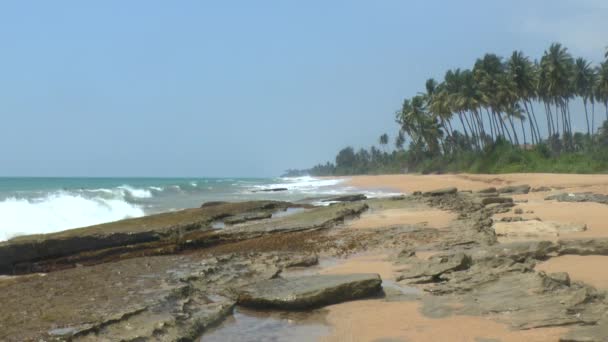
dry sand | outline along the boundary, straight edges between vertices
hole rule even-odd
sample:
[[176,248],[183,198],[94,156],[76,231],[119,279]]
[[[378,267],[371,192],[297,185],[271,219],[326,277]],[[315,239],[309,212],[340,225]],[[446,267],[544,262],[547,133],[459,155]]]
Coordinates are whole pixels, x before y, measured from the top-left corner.
[[[394,339],[410,341],[475,341],[484,339],[505,341],[558,341],[560,336],[567,332],[568,328],[549,328],[515,331],[489,317],[454,316],[438,319],[429,318],[419,312],[420,302],[414,301],[389,302],[379,299],[350,302],[329,306],[327,319],[332,327],[332,333],[322,341],[369,341],[381,339]],[[542,220],[569,223],[580,223],[588,225],[586,232],[560,234],[559,238],[576,237],[608,237],[608,206],[595,203],[563,203],[543,200],[548,194],[564,192],[591,192],[608,194],[608,175],[534,174],[471,175],[467,174],[453,175],[393,175],[348,177],[348,185],[356,187],[370,189],[387,189],[408,193],[455,186],[461,190],[477,190],[489,187],[528,184],[533,188],[542,186],[559,188],[552,191],[512,196],[529,202],[517,205],[525,211],[532,211],[523,217],[538,217]],[[387,209],[365,214],[360,220],[349,223],[350,228],[362,229],[404,224],[426,223],[430,226],[438,228],[447,226],[455,218],[453,214],[432,209],[410,210]],[[608,256],[563,256],[554,258],[537,266],[538,270],[550,272],[568,272],[573,280],[579,280],[600,288],[608,288],[608,272],[603,272],[608,261]],[[322,273],[354,273],[371,272],[380,273],[383,279],[394,279],[395,268],[386,259],[386,255],[375,254],[350,258],[344,262],[323,270]],[[417,257],[427,258],[434,253],[430,251],[427,256],[422,253]],[[500,216],[514,216],[513,211]]]
[[565,255],[552,258],[536,266],[536,270],[544,271],[548,273],[557,272],[567,272],[573,281],[580,281],[601,289],[608,289],[608,273],[605,266],[608,265],[608,256],[589,256]]
[[477,341],[481,339],[492,339],[504,342],[535,341],[558,341],[560,336],[566,332],[567,328],[548,328],[528,330],[512,331],[505,325],[484,317],[460,316],[452,316],[445,318],[435,319],[424,316],[419,311],[419,302],[413,301],[389,302],[381,300],[362,300],[333,305],[325,308],[329,311],[326,318],[332,327],[331,334],[320,341],[352,341],[399,340],[425,342],[445,341],[458,342],[464,342]]
[[576,191],[590,191],[608,194],[608,175],[553,174],[540,174],[523,173],[519,174],[506,174],[490,175],[468,174],[422,175],[394,175],[360,176],[347,177],[349,186],[371,189],[391,189],[407,193],[415,191],[424,191],[453,186],[463,190],[477,190],[491,186],[498,187],[512,185],[528,184],[533,187],[538,187],[542,186],[571,188]]
[[[552,221],[566,223],[573,223],[584,224],[587,226],[587,230],[583,232],[560,234],[560,238],[581,238],[608,237],[608,206],[604,204],[594,203],[581,203],[534,200],[530,199],[530,202],[518,204],[518,208],[523,208],[524,212],[533,211],[533,213],[522,215],[525,217],[537,217],[544,221]],[[496,216],[514,216],[510,213]]]
[[[526,212],[533,211],[522,216],[528,218],[539,218],[543,221],[552,221],[566,223],[578,223],[587,225],[587,230],[583,232],[560,234],[556,237],[546,237],[550,239],[565,238],[583,238],[608,237],[608,206],[596,203],[569,203],[543,200],[547,195],[568,192],[593,192],[603,194],[608,194],[608,175],[602,174],[587,175],[575,174],[539,174],[523,173],[519,174],[500,174],[496,175],[478,174],[415,175],[398,175],[356,176],[348,177],[348,185],[369,189],[390,189],[407,193],[415,191],[425,191],[454,186],[461,190],[477,190],[489,187],[528,184],[533,188],[542,186],[556,188],[549,192],[534,192],[524,195],[513,195],[515,200],[527,200],[529,203],[521,203],[517,206]],[[432,214],[425,219],[432,227],[431,220],[438,219],[443,224],[448,219],[436,218]],[[497,219],[506,216],[513,216],[513,212],[505,214],[497,215]],[[404,218],[415,214],[402,214]],[[503,243],[511,240],[501,239]],[[362,221],[359,225],[366,225]],[[390,220],[386,214],[386,220]]]

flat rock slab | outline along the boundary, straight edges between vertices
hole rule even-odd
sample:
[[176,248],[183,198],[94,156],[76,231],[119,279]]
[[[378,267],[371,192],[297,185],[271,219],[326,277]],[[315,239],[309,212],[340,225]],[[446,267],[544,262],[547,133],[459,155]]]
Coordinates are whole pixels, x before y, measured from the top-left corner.
[[608,195],[598,194],[592,193],[586,192],[588,193],[564,193],[556,195],[549,196],[544,199],[547,200],[555,200],[559,202],[594,202],[604,204],[608,204]]
[[481,204],[485,206],[492,204],[496,204],[513,203],[513,199],[509,197],[485,197],[481,199]]
[[498,193],[519,194],[528,194],[531,188],[530,186],[526,184],[527,185],[522,185],[508,186],[501,188],[497,189]]
[[367,196],[363,194],[355,194],[351,195],[348,195],[338,196],[323,200],[323,202],[352,202],[359,201],[367,199]]
[[502,236],[536,237],[549,236],[558,236],[562,233],[566,233],[581,232],[586,230],[586,225],[578,223],[563,223],[546,221],[528,220],[526,221],[500,222],[495,222],[493,227],[497,235]]
[[438,189],[426,192],[423,193],[423,196],[440,196],[444,195],[453,194],[457,193],[458,189],[455,187],[447,187],[449,188]]
[[237,301],[240,305],[258,308],[273,308],[293,310],[299,310],[323,306],[366,297],[373,295],[380,291],[382,280],[378,274],[350,274],[348,275],[319,275],[288,278],[278,278],[262,281],[242,288],[239,292]]

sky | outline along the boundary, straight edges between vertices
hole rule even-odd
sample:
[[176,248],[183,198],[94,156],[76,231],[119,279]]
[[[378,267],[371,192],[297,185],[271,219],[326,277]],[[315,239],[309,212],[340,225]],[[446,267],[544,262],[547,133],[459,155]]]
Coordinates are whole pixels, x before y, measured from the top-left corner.
[[506,57],[518,49],[537,59],[554,40],[564,43],[573,54],[599,63],[608,40],[608,0],[472,1],[328,1],[324,0],[292,1],[150,1],[40,1],[3,1],[0,6],[0,176],[173,176],[196,177],[277,176],[289,168],[305,168],[334,158],[337,151],[348,144],[358,148],[375,144],[382,132],[394,137],[398,129],[393,118],[403,99],[424,90],[424,81],[431,76],[440,80],[448,68],[470,68],[477,58],[490,51]]

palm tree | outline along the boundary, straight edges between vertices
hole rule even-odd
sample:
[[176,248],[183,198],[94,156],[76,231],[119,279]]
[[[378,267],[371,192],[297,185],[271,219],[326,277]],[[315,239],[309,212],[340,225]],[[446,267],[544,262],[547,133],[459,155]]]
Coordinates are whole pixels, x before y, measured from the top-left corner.
[[489,120],[493,126],[497,136],[501,135],[508,138],[511,143],[513,143],[513,139],[507,127],[501,114],[502,105],[499,98],[499,92],[500,84],[505,73],[505,67],[500,57],[494,54],[486,54],[482,59],[478,59],[474,66],[473,73],[481,95],[481,103],[488,113]]
[[[556,128],[555,134],[559,134],[559,114],[561,114],[563,135],[571,134],[571,121],[569,117],[568,102],[572,95],[571,81],[574,62],[572,56],[568,53],[567,48],[563,47],[560,43],[553,43],[545,52],[541,60],[541,65],[542,83],[540,85],[547,97],[555,106]],[[550,102],[548,108],[550,112]]]
[[588,136],[592,133],[589,121],[588,108],[587,104],[589,101],[593,101],[593,88],[596,82],[595,72],[590,63],[583,58],[576,58],[573,78],[574,90],[577,96],[582,97],[583,101],[586,119]]
[[385,150],[384,152],[386,152],[386,144],[387,146],[389,142],[389,136],[385,133],[379,137],[379,141],[380,145],[382,145],[384,150]]
[[395,140],[395,147],[400,150],[403,149],[404,144],[405,142],[405,138],[404,134],[402,130],[399,130],[398,134]]
[[536,96],[536,85],[537,81],[535,65],[528,57],[524,56],[522,52],[514,51],[507,63],[507,69],[510,77],[514,84],[516,94],[519,102],[522,104],[528,119],[531,135],[532,143],[536,143],[540,141],[540,132],[536,118],[533,111],[532,101]]
[[607,60],[600,64],[598,75],[598,81],[596,87],[596,96],[597,100],[604,104],[606,111],[606,119],[608,122],[608,57]]

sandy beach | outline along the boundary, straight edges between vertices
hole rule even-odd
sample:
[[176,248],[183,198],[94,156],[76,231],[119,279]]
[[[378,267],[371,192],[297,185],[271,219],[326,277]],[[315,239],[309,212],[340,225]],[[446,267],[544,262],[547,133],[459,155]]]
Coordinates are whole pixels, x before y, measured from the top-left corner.
[[608,175],[513,174],[503,175],[462,175],[394,175],[345,177],[344,187],[374,193],[379,189],[408,195],[373,198],[359,196],[327,197],[333,205],[319,206],[305,202],[293,203],[281,201],[208,202],[200,207],[87,227],[41,236],[24,236],[0,244],[0,301],[0,338],[10,341],[48,339],[81,341],[153,338],[216,341],[289,337],[299,341],[440,341],[593,341],[608,329],[608,300],[603,293],[608,287],[608,273],[604,271],[608,250]]
[[[428,191],[439,188],[456,187],[460,190],[478,191],[486,188],[528,184],[533,188],[547,187],[552,190],[513,196],[518,200],[517,208],[522,208],[525,217],[555,222],[584,224],[588,228],[583,232],[564,233],[554,236],[540,235],[516,239],[527,241],[541,239],[556,240],[560,238],[602,238],[608,236],[608,209],[605,204],[591,203],[567,203],[543,200],[548,194],[557,193],[591,192],[608,195],[608,175],[533,174],[478,175],[460,174],[456,175],[389,175],[345,177],[350,186],[365,189],[388,189],[405,193],[417,191]],[[379,339],[391,339],[413,341],[435,341],[439,340],[462,341],[476,341],[480,339],[503,341],[557,341],[568,329],[561,327],[536,329],[527,331],[512,331],[506,326],[486,318],[461,316],[435,319],[428,318],[421,314],[419,304],[408,302],[388,303],[376,300],[368,300],[334,305],[329,308],[328,320],[333,327],[331,335],[321,339],[325,341],[367,341]],[[601,289],[608,289],[608,273],[603,270],[608,256],[568,256],[555,257],[540,264],[535,269],[549,273],[566,271],[573,281],[581,281]],[[453,214],[436,210],[425,211],[388,209],[364,214],[361,219],[351,223],[350,227],[357,229],[401,224],[426,222],[433,227],[447,226],[454,218]],[[384,255],[352,258],[342,266],[328,268],[327,272],[346,270],[350,272],[368,272],[372,269],[377,269],[389,279],[394,279],[394,274],[388,272],[391,268]],[[513,213],[501,213],[493,216],[496,221]]]
[[460,190],[478,190],[490,187],[527,184],[534,188],[543,186],[566,189],[573,192],[586,191],[608,194],[608,175],[564,174],[523,173],[515,174],[500,174],[496,175],[472,174],[417,175],[408,174],[400,175],[367,175],[342,177],[348,180],[348,184],[355,187],[369,189],[391,189],[410,194],[414,191],[427,191],[444,187],[456,187]]

